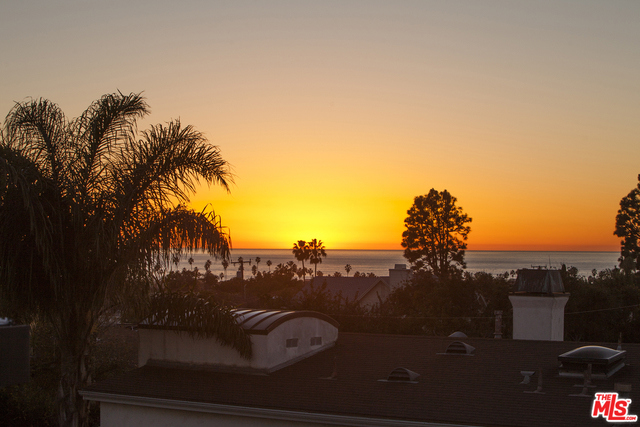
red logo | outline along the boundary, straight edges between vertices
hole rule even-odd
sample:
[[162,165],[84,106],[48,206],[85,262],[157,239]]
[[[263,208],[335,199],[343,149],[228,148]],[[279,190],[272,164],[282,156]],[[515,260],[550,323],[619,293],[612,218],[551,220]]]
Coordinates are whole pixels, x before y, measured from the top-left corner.
[[631,403],[631,399],[624,399],[618,398],[618,393],[614,392],[608,392],[604,393],[595,393],[591,414],[592,418],[597,418],[601,416],[608,422],[637,422],[637,415],[632,415],[628,414],[628,409]]

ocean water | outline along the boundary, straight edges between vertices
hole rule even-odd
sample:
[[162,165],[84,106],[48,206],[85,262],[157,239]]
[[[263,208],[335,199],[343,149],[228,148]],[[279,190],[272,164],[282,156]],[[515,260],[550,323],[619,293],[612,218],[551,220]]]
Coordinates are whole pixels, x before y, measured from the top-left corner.
[[[465,258],[467,265],[467,271],[474,272],[482,271],[493,274],[499,274],[522,268],[543,267],[560,269],[563,264],[577,268],[580,274],[589,275],[593,269],[601,270],[614,268],[618,263],[619,252],[521,251],[467,251]],[[326,275],[338,271],[346,276],[345,267],[348,263],[352,268],[348,276],[353,276],[354,272],[368,273],[372,272],[379,276],[388,275],[388,269],[393,268],[395,264],[409,264],[403,256],[403,250],[327,250],[327,256],[317,268]],[[267,260],[272,262],[271,271],[277,264],[296,261],[290,249],[233,249],[231,255],[231,261],[236,261],[240,256],[246,261],[251,260],[251,266],[245,264],[245,277],[251,274],[251,267],[255,264],[256,258],[260,257],[259,271],[268,271]],[[192,265],[188,264],[188,255],[184,256],[178,266],[172,266],[172,270],[196,267],[203,273],[205,263],[209,258],[212,262],[211,271],[215,274],[225,273],[220,262],[207,254],[195,253],[191,255],[194,260]],[[234,277],[239,264],[230,264],[225,275],[226,278]],[[305,263],[306,266],[313,268],[313,264]]]

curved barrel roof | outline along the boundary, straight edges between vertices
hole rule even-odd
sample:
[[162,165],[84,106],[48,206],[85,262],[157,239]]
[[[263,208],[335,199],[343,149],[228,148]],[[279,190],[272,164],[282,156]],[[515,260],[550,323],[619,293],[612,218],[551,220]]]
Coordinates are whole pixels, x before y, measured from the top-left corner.
[[292,311],[270,310],[246,309],[236,309],[231,311],[236,314],[238,323],[249,333],[254,334],[267,334],[281,324],[287,321],[297,318],[316,318],[322,320],[331,324],[337,328],[339,326],[338,322],[326,315],[315,311]]

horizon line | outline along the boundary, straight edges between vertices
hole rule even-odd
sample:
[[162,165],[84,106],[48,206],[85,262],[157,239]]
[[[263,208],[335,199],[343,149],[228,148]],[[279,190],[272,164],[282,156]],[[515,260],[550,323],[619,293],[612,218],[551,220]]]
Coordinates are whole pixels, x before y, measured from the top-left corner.
[[[581,249],[467,249],[466,252],[590,252],[594,253],[598,252],[617,253],[620,251],[618,250],[590,249],[579,250]],[[357,248],[353,249],[337,248],[325,248],[325,251],[399,251],[397,252],[404,251],[404,249],[363,249]],[[278,250],[289,251],[293,248],[232,248],[231,251],[236,250]]]

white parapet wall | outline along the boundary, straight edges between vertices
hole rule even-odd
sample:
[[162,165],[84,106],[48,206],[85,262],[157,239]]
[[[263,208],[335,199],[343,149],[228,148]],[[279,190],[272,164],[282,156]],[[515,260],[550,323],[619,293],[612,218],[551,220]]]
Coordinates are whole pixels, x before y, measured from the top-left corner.
[[264,328],[248,328],[247,331],[251,337],[253,354],[251,359],[245,359],[233,348],[221,345],[215,338],[202,339],[190,336],[187,332],[168,328],[141,326],[139,330],[140,343],[138,365],[143,366],[150,360],[156,361],[206,365],[236,369],[248,369],[267,372],[276,370],[321,351],[334,345],[338,335],[337,323],[326,316],[311,312],[282,312],[253,310],[238,318],[248,324],[253,317],[264,316],[263,325],[277,316],[277,321]]
[[509,298],[513,307],[513,339],[534,340],[564,341],[564,308],[569,298],[569,294],[554,294],[544,295],[522,294],[523,295],[511,294]]

